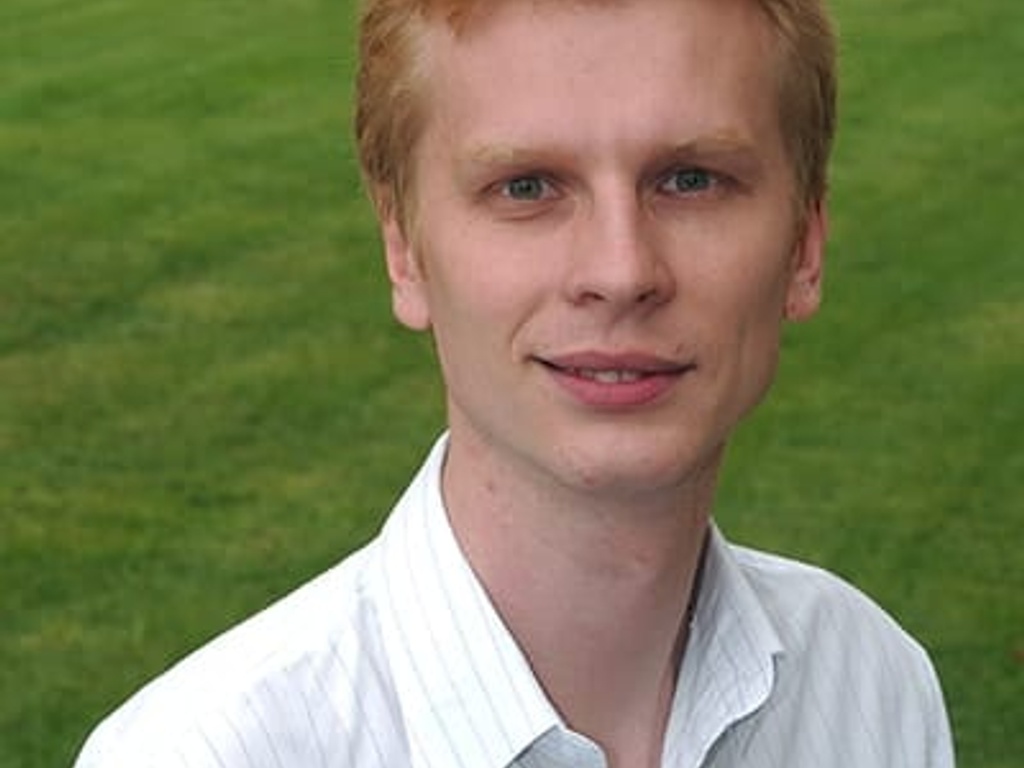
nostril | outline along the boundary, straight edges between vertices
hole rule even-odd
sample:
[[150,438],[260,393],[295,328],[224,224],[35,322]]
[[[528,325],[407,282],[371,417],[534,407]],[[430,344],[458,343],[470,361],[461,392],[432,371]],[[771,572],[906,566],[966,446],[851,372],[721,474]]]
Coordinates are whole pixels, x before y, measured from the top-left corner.
[[657,288],[653,287],[639,293],[637,297],[636,302],[639,304],[652,303],[656,303],[659,293]]

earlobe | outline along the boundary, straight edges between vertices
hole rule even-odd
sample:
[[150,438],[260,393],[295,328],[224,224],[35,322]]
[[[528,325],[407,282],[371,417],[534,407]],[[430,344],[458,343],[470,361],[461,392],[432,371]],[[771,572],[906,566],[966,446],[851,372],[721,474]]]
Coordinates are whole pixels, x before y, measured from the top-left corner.
[[787,320],[798,322],[808,319],[815,314],[821,304],[825,245],[827,239],[828,225],[827,207],[825,201],[818,201],[809,205],[801,235],[795,246],[793,257],[794,262],[787,293],[784,314]]
[[415,248],[394,215],[388,215],[382,219],[381,228],[388,275],[391,284],[392,306],[393,314],[400,323],[413,330],[423,331],[430,328],[430,313],[424,277]]

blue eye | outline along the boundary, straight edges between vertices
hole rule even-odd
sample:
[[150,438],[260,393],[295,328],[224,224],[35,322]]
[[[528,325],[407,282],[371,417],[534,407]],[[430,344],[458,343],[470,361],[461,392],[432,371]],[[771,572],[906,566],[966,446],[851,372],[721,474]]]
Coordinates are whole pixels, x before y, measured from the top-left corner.
[[511,179],[503,184],[502,189],[503,194],[514,200],[529,201],[543,200],[548,192],[547,182],[539,176],[522,176]]
[[675,194],[691,194],[704,191],[710,188],[714,182],[713,176],[710,172],[697,168],[684,168],[671,172],[665,179],[662,186],[665,191]]

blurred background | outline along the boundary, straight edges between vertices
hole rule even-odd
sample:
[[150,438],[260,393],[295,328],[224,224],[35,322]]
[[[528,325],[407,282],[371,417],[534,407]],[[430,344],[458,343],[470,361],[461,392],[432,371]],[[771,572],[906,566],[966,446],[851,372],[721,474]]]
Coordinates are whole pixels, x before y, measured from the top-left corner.
[[[444,422],[428,341],[400,330],[392,320],[374,225],[360,188],[350,135],[355,3],[342,0],[100,0],[3,0],[0,23],[0,768],[68,766],[91,725],[132,691],[186,652],[336,561],[371,536]],[[832,237],[824,311],[813,323],[788,329],[780,379],[767,405],[737,436],[720,493],[718,521],[734,539],[816,562],[852,580],[886,606],[933,654],[946,690],[963,768],[1020,768],[1024,763],[1024,486],[1024,229],[1020,210],[1024,146],[1024,7],[1014,0],[833,0],[843,40],[841,129],[833,172]]]

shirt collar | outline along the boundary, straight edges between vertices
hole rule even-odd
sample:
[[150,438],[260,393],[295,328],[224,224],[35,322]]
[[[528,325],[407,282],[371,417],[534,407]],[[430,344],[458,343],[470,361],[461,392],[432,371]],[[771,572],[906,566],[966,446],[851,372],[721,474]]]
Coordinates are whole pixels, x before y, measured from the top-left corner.
[[415,768],[449,768],[453,765],[472,765],[481,768],[503,768],[540,736],[562,722],[534,677],[530,666],[465,559],[448,522],[441,495],[440,478],[447,441],[443,436],[435,445],[419,474],[397,505],[382,533],[381,599],[378,606],[380,623]]
[[[415,768],[448,768],[453,765],[473,765],[479,768],[505,768],[543,735],[564,730],[563,722],[541,688],[523,654],[461,552],[445,512],[439,483],[448,439],[442,436],[390,517],[382,535],[381,599],[378,605],[380,623]],[[720,532],[712,525],[687,646],[665,742],[665,765],[698,765],[720,736],[733,724],[760,708],[768,699],[775,681],[775,657],[783,652],[782,644],[760,601]]]
[[761,601],[743,572],[730,547],[716,527],[712,525],[701,581],[700,591],[691,623],[687,647],[677,686],[672,714],[666,736],[664,764],[698,766],[717,740],[730,726],[763,707],[775,685],[776,659],[785,651]]

